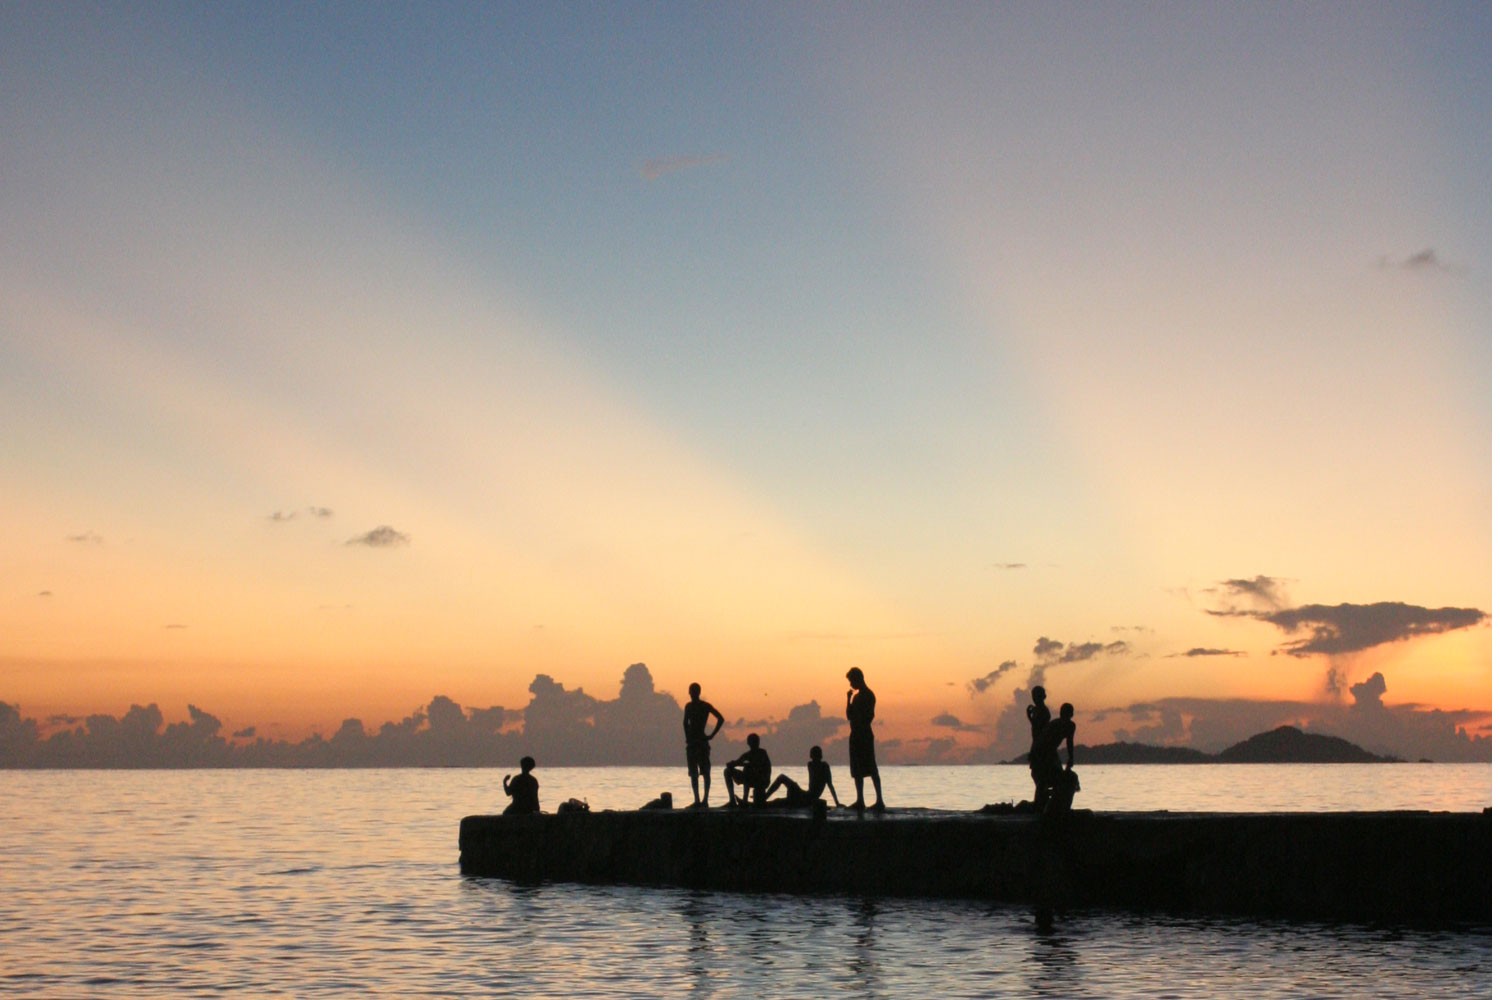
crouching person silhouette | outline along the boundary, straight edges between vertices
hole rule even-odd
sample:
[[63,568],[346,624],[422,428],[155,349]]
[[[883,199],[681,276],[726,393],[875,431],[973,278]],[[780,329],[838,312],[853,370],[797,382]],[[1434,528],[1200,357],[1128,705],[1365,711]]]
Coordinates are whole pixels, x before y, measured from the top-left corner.
[[[764,804],[771,777],[771,763],[767,752],[761,748],[759,735],[751,733],[747,738],[748,750],[725,766],[724,777],[729,795],[729,805],[748,805],[753,800],[756,805]],[[736,795],[736,785],[741,787],[740,795]]]

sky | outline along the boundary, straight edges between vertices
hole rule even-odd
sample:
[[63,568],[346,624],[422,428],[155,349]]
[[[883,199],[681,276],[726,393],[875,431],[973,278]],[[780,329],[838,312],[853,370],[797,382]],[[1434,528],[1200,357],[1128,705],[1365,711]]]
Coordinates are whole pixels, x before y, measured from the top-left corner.
[[226,727],[290,739],[406,717],[438,695],[467,708],[525,709],[538,675],[609,701],[634,662],[680,704],[694,680],[733,722],[777,723],[808,703],[841,720],[847,668],[861,665],[878,697],[877,730],[889,760],[965,760],[1026,739],[1019,711],[1033,682],[1077,706],[1082,743],[1129,739],[1212,749],[1287,721],[1409,756],[1489,759],[1492,665],[1491,13],[1487,3],[844,4],[24,3],[0,6],[0,510],[0,701],[46,728],[157,703],[167,723],[206,710]]

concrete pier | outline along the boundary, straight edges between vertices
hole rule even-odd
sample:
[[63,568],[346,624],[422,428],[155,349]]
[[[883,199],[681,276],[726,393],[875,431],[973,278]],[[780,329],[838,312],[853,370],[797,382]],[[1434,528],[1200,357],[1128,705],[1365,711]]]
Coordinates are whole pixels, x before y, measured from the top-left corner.
[[1423,925],[1489,924],[1491,916],[1491,815],[1421,812],[1238,814],[1117,813],[1074,812],[1052,827],[1032,816],[904,810],[859,816],[842,811],[819,816],[803,811],[713,809],[465,817],[460,824],[460,866],[465,874],[515,880],[674,886],[712,890],[993,899],[1051,910],[1097,907]]

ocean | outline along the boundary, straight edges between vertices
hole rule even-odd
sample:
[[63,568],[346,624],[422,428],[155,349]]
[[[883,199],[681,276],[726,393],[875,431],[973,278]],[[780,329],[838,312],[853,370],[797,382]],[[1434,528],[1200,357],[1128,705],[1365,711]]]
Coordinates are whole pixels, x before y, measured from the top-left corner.
[[[1492,996],[1491,927],[1430,930],[1106,912],[1072,912],[1045,935],[1024,908],[976,902],[780,896],[557,884],[524,887],[459,874],[457,836],[460,817],[502,809],[501,773],[491,769],[0,771],[0,995],[35,997],[751,997],[1364,998]],[[1491,767],[1482,765],[1225,765],[1084,767],[1077,807],[1104,810],[1244,811],[1417,809],[1477,811],[1492,805]],[[885,796],[891,805],[966,810],[1030,795],[1025,767],[884,767]],[[538,768],[544,809],[575,796],[600,809],[635,808],[665,790],[691,801],[684,768],[545,768]],[[835,769],[841,798],[850,781]]]

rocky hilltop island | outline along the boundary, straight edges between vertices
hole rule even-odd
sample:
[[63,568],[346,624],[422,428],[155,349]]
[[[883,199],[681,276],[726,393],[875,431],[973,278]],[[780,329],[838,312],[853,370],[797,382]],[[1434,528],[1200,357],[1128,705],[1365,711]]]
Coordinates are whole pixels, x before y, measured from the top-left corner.
[[[1341,738],[1304,732],[1294,726],[1287,725],[1258,734],[1214,754],[1185,747],[1166,747],[1127,742],[1110,743],[1097,746],[1078,745],[1075,749],[1075,762],[1080,765],[1131,764],[1264,763],[1398,763],[1401,759],[1377,755]],[[1011,762],[1026,763],[1025,754]]]

